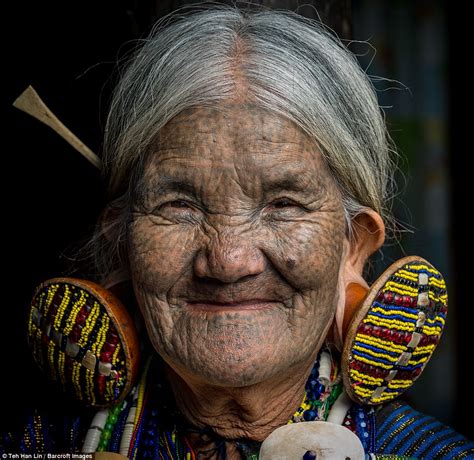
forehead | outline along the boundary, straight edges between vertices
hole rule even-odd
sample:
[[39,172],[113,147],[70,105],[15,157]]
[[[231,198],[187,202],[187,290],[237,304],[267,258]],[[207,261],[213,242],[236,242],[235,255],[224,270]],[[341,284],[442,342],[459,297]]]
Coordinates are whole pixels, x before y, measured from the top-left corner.
[[193,108],[185,110],[166,124],[160,131],[156,144],[159,149],[167,148],[186,143],[198,142],[200,138],[207,137],[217,142],[217,136],[240,142],[247,142],[253,140],[258,140],[264,142],[288,144],[298,144],[302,146],[314,145],[311,140],[295,123],[284,117],[261,108],[253,104],[224,104],[214,108]]
[[220,167],[230,166],[247,170],[260,167],[268,168],[275,166],[310,168],[320,169],[324,163],[314,140],[289,119],[251,104],[230,103],[211,108],[198,107],[185,110],[166,124],[160,131],[152,147],[148,163],[162,168],[168,166],[177,167],[181,164],[188,166],[207,166]]

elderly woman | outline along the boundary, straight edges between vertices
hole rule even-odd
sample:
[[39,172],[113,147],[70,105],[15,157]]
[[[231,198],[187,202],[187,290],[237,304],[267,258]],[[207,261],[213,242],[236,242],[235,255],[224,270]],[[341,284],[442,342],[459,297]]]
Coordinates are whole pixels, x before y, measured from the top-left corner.
[[[105,170],[108,178],[110,203],[102,217],[96,252],[103,285],[110,287],[129,279],[151,346],[151,362],[143,349],[138,386],[115,400],[120,404],[99,411],[92,421],[84,417],[68,428],[72,441],[55,442],[57,451],[106,451],[101,458],[219,459],[296,458],[357,458],[387,454],[432,458],[474,458],[474,445],[443,425],[397,401],[376,406],[395,373],[380,379],[377,396],[347,405],[346,390],[357,401],[358,391],[344,375],[346,391],[342,391],[340,355],[346,335],[359,329],[345,327],[345,316],[357,289],[365,294],[369,287],[362,276],[366,260],[384,244],[393,167],[386,130],[373,87],[355,59],[337,39],[317,23],[290,12],[239,9],[217,5],[163,20],[131,61],[115,92],[105,133]],[[133,327],[109,311],[119,333],[104,335],[81,363],[92,372],[113,375],[106,365],[119,337],[127,349],[127,334],[133,335]],[[23,438],[24,452],[40,449],[35,430],[40,423],[43,438],[60,435],[37,415],[27,438]],[[407,343],[410,354],[419,342],[434,347],[428,337],[423,343],[421,312]],[[77,325],[67,322],[66,369],[59,380],[65,380]],[[351,376],[364,374],[364,361],[377,362],[377,356],[360,355],[359,367],[350,367]],[[76,393],[89,392],[89,374],[73,383]],[[86,312],[76,342],[91,322]],[[424,272],[415,279],[427,285]],[[375,382],[380,374],[360,380]],[[380,297],[391,302],[391,292]],[[133,361],[133,352],[123,357]],[[390,342],[392,353],[399,349]]]

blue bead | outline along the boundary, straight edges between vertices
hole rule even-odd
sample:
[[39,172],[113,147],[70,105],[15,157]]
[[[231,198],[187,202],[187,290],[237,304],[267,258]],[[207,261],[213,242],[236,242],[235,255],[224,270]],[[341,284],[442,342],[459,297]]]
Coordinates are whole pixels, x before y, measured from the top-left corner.
[[309,410],[304,413],[303,417],[306,421],[310,421],[315,419],[317,415],[317,412],[313,410]]
[[303,460],[316,460],[317,457],[315,452],[313,451],[307,451],[303,456]]

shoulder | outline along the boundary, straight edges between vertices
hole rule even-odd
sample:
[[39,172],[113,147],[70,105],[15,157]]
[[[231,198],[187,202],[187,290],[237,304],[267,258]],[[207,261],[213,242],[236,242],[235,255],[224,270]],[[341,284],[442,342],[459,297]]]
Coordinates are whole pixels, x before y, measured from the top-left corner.
[[441,423],[434,418],[423,414],[417,411],[403,401],[395,401],[381,407],[376,413],[376,420],[375,427],[376,437],[375,442],[377,454],[384,454],[401,455],[427,459],[474,459],[474,442],[471,442],[451,428]]
[[4,432],[0,432],[0,455],[4,455],[10,453],[33,454],[54,453],[80,453],[85,435],[90,425],[91,415],[85,412],[81,412],[74,416],[54,413],[56,412],[41,412],[37,410],[28,415],[21,418],[21,422],[10,431]]

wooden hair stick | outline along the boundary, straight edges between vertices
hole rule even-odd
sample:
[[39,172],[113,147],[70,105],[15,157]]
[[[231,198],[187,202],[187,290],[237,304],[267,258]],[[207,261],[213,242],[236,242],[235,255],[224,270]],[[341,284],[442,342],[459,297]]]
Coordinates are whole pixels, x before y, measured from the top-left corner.
[[32,86],[28,86],[24,92],[14,101],[13,106],[37,119],[51,128],[87,159],[91,163],[99,169],[103,166],[99,157],[91,150],[60,121],[41,99]]

